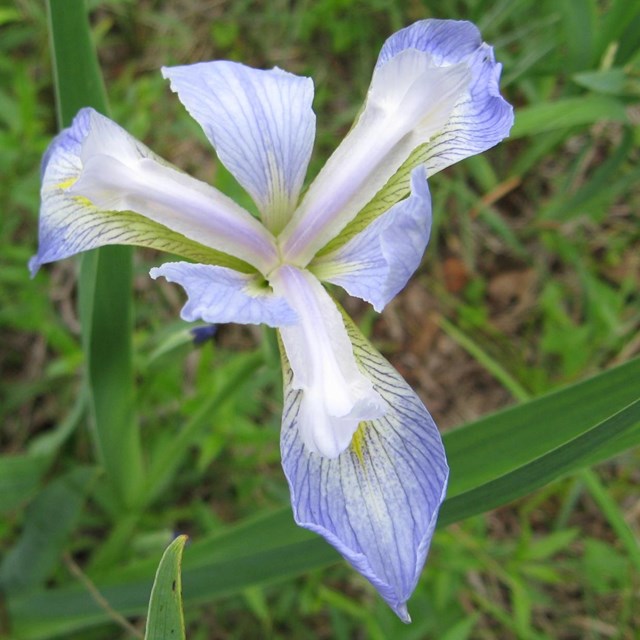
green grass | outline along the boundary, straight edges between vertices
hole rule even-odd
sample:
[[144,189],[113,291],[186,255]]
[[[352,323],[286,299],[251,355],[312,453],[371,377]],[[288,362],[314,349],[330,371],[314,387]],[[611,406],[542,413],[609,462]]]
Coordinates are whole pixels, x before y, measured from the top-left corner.
[[[443,427],[457,425],[528,397],[535,397],[627,361],[640,353],[638,142],[640,3],[635,1],[473,0],[420,2],[331,0],[312,2],[114,2],[91,2],[93,31],[114,119],[173,163],[241,200],[247,197],[216,161],[197,125],[190,120],[157,72],[160,65],[226,57],[261,67],[279,66],[315,78],[318,137],[310,173],[316,172],[351,122],[366,91],[377,52],[386,35],[423,17],[467,18],[476,22],[504,65],[504,93],[517,109],[514,139],[433,179],[435,225],[423,266],[405,292],[382,316],[372,316],[353,300],[344,302],[369,328],[372,340],[415,386]],[[46,15],[39,1],[23,0],[0,12],[0,262],[1,385],[0,390],[0,581],[6,596],[27,598],[45,584],[65,588],[78,584],[75,567],[96,584],[142,579],[136,567],[156,566],[174,531],[186,532],[195,543],[223,535],[227,525],[284,507],[289,501],[279,462],[278,434],[281,399],[279,361],[274,336],[239,327],[222,327],[215,340],[195,349],[178,317],[182,293],[147,277],[148,268],[163,259],[150,251],[135,252],[133,274],[136,301],[133,353],[144,474],[129,489],[143,502],[123,510],[98,464],[79,375],[84,362],[76,304],[76,263],[55,263],[30,281],[25,264],[36,248],[39,158],[57,128]],[[189,638],[392,638],[452,640],[471,638],[631,640],[640,624],[637,489],[639,452],[632,450],[590,471],[579,471],[510,504],[438,530],[424,576],[409,604],[415,624],[404,628],[360,577],[340,563],[270,585],[252,586],[186,609]],[[95,640],[134,637],[115,623],[64,632],[61,638]],[[15,638],[0,614],[0,637]],[[143,634],[144,620],[133,615],[134,626]],[[54,638],[56,629],[44,628],[39,637]]]

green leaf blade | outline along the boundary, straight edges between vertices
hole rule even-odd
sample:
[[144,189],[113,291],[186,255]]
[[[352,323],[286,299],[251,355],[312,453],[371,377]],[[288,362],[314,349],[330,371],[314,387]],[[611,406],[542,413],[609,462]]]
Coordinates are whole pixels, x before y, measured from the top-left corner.
[[640,442],[640,399],[619,412],[567,443],[499,478],[449,499],[442,507],[439,524],[445,525],[478,513],[477,504],[483,504],[483,510],[491,509],[521,497],[542,486],[582,466],[589,464],[598,451],[618,442],[630,434],[635,438],[636,443]]
[[640,359],[636,358],[620,366],[581,382],[529,402],[506,409],[444,434],[451,470],[448,499],[496,479],[519,468],[578,437],[589,429],[622,410],[638,398],[638,391],[628,381],[640,378]]
[[4,456],[0,458],[0,514],[7,514],[29,500],[37,490],[39,483],[49,467],[49,458],[41,455],[16,455],[14,456]]
[[158,567],[152,589],[148,612],[145,640],[185,640],[185,629],[182,605],[181,567],[183,550],[187,540],[187,536],[183,535],[176,538],[165,551]]
[[551,131],[578,126],[590,125],[598,121],[605,121],[628,122],[628,116],[622,103],[608,96],[591,94],[586,96],[565,98],[552,102],[544,102],[518,110],[513,128],[510,134],[510,140]]
[[[449,496],[441,509],[440,527],[508,502],[584,466],[595,464],[640,443],[640,403],[636,386],[629,382],[640,378],[640,359],[635,359],[570,387],[488,417],[443,435],[452,472]],[[329,565],[339,560],[337,552],[321,539],[295,525],[287,507],[236,525],[192,544],[184,569],[185,603],[196,604],[240,592],[248,587],[267,584],[286,579]],[[108,620],[108,615],[95,604],[87,593],[75,586],[8,598],[9,612],[20,640],[37,640],[54,637],[52,628],[62,632],[92,627]],[[101,577],[96,584],[112,607],[125,615],[139,615],[144,612],[149,587],[155,566],[147,561],[140,561]]]
[[[139,430],[135,414],[132,339],[133,311],[131,298],[132,278],[132,253],[130,247],[109,246],[82,255],[79,283],[79,300],[83,345],[87,358],[87,378],[90,398],[89,402],[95,428],[92,432],[98,456],[105,470],[116,504],[128,510],[139,501],[142,484],[143,470]],[[48,5],[59,127],[68,126],[79,109],[88,106],[107,114],[107,100],[87,18],[84,0],[50,0]]]
[[79,466],[52,482],[44,488],[28,507],[22,532],[17,542],[6,554],[0,566],[0,589],[9,593],[41,586],[59,560],[63,549],[78,519],[85,502],[87,490],[96,476],[96,469]]

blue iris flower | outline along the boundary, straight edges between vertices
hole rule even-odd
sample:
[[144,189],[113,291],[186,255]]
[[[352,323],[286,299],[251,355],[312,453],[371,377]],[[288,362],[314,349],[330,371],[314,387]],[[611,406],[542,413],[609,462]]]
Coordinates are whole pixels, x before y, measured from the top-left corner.
[[378,312],[402,289],[419,265],[429,239],[432,211],[426,178],[457,161],[485,150],[507,136],[513,121],[512,110],[499,94],[500,66],[474,26],[468,22],[425,20],[393,34],[381,49],[365,102],[354,125],[305,192],[301,194],[315,134],[312,80],[277,69],[258,70],[231,61],[216,61],[161,69],[185,107],[201,126],[223,163],[252,197],[259,212],[259,220],[216,189],[177,170],[107,118],[88,108],[80,111],[70,127],[57,135],[44,156],[39,248],[30,265],[33,274],[43,264],[107,244],[135,244],[164,250],[189,260],[165,263],[150,273],[181,285],[189,297],[180,315],[187,321],[263,323],[280,330],[285,388],[281,438],[282,464],[289,484],[295,521],[322,536],[368,579],[402,620],[409,621],[406,604],[422,571],[447,483],[448,468],[439,432],[422,402],[390,364],[373,349],[320,283],[330,282],[371,303]]

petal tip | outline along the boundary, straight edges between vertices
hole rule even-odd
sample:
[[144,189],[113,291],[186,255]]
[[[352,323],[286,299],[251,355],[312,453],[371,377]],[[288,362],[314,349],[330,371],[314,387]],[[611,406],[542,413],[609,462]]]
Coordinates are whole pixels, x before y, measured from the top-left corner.
[[392,607],[393,610],[402,622],[409,625],[412,621],[407,609],[406,602],[402,602],[394,607]]
[[35,277],[39,270],[42,264],[39,258],[38,253],[29,259],[28,263],[28,267],[31,280]]

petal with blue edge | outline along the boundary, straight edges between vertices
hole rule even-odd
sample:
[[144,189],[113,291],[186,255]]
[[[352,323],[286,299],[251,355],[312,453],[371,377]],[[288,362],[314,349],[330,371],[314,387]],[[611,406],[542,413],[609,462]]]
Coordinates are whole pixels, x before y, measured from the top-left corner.
[[[266,268],[276,257],[272,236],[252,216],[215,189],[169,166],[115,123],[91,109],[82,109],[71,125],[55,138],[44,158],[38,253],[31,262],[32,272],[45,263],[108,244],[138,244],[181,253],[197,259],[198,254],[205,260],[207,255],[214,261],[219,251],[260,268]],[[180,243],[192,248],[193,252],[180,251]]]
[[349,320],[347,326],[358,364],[390,407],[382,418],[362,423],[353,438],[350,447],[334,460],[309,451],[300,438],[301,393],[292,387],[292,373],[285,360],[284,373],[285,393],[281,440],[283,467],[289,484],[294,517],[297,524],[321,535],[331,544],[374,586],[389,605],[404,622],[410,622],[406,603],[415,588],[427,556],[439,509],[444,498],[448,476],[448,467],[440,435],[429,413],[414,392],[388,362],[369,345],[355,326]]
[[339,233],[378,192],[396,172],[416,148],[437,136],[449,121],[453,108],[467,91],[470,78],[469,70],[464,62],[454,65],[438,67],[429,53],[409,49],[400,53],[375,71],[363,111],[352,129],[329,159],[309,188],[294,216],[279,238],[284,259],[304,267],[314,255]]
[[171,282],[180,284],[187,293],[188,299],[181,311],[181,317],[187,321],[203,320],[212,323],[266,324],[272,327],[279,327],[289,325],[297,321],[296,313],[283,298],[275,295],[264,281],[259,283],[259,276],[241,273],[225,267],[179,262],[165,264],[151,269],[150,276],[155,279],[161,276]]
[[183,66],[163,68],[163,73],[191,115],[196,119],[215,148],[220,159],[243,187],[248,191],[256,203],[268,228],[277,234],[287,222],[297,203],[311,153],[315,134],[315,116],[311,107],[313,99],[313,84],[311,79],[294,75],[277,68],[270,70],[259,70],[231,61],[215,61]]
[[403,289],[411,276],[419,266],[429,240],[432,219],[431,200],[424,167],[420,166],[413,170],[411,195],[394,206],[375,220],[362,231],[338,249],[314,260],[310,269],[321,279],[343,287],[349,294],[366,300],[372,304],[376,311],[381,312],[388,302]]
[[423,164],[429,176],[456,162],[490,148],[507,136],[513,124],[513,108],[500,96],[499,85],[501,66],[495,62],[492,48],[483,42],[477,28],[469,22],[446,20],[426,20],[415,23],[391,36],[381,50],[374,77],[408,51],[421,51],[435,65],[447,69],[463,64],[468,68],[470,80],[466,90],[460,94],[444,126],[431,138],[415,148],[399,168],[340,234],[325,249],[334,250],[349,240],[409,193],[412,169]]
[[513,108],[500,96],[499,85],[501,65],[496,63],[492,47],[483,42],[479,30],[471,22],[448,20],[423,20],[415,23],[391,36],[383,45],[375,69],[382,68],[405,50],[417,50],[429,54],[438,66],[446,67],[464,62],[470,70],[471,82],[452,112],[448,123],[429,143],[415,162],[425,163],[429,176],[456,162],[494,146],[508,135],[513,123]]
[[38,253],[28,263],[33,276],[42,264],[68,257],[82,251],[110,244],[132,244],[151,248],[182,256],[198,262],[216,263],[245,271],[252,270],[249,265],[231,256],[212,249],[133,212],[102,211],[82,198],[69,196],[68,189],[76,180],[81,170],[80,156],[84,140],[90,125],[92,109],[82,109],[76,117],[71,128],[64,129],[52,142],[44,154],[41,170],[43,180],[41,213],[39,223],[39,242]]

